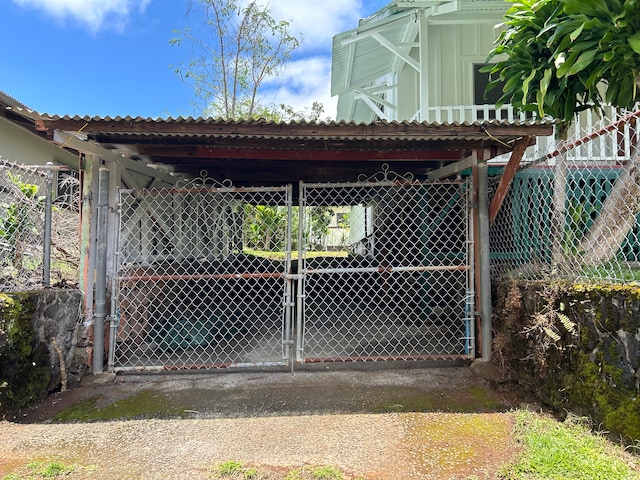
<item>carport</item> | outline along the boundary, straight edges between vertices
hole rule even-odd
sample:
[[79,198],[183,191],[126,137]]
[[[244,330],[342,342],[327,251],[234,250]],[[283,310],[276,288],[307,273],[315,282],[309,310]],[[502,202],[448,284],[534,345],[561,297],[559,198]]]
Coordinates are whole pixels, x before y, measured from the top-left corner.
[[[86,303],[97,332],[95,348],[100,351],[104,342],[110,370],[209,369],[247,366],[295,365],[304,362],[469,358],[490,356],[490,287],[488,279],[488,222],[487,161],[499,155],[510,155],[507,171],[514,171],[526,146],[535,143],[535,136],[552,134],[553,125],[545,122],[516,123],[432,124],[412,122],[342,123],[274,123],[262,121],[228,121],[197,118],[157,119],[38,116],[34,126],[54,141],[79,152],[83,186],[83,290],[96,292]],[[491,209],[495,212],[510,182],[506,174]],[[326,241],[332,227],[335,241]],[[104,323],[106,341],[100,339]]]

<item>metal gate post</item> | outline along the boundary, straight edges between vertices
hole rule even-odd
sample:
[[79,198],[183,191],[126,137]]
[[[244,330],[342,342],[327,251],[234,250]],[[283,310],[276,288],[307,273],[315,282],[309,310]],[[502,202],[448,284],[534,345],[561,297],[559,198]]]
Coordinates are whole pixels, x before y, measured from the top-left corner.
[[305,269],[304,258],[303,231],[305,223],[305,187],[302,181],[299,184],[299,203],[298,226],[298,267],[296,305],[296,356],[295,361],[300,363],[304,362],[304,344],[303,329],[304,321],[303,317],[304,313],[304,289],[305,285],[304,278],[304,273]]
[[466,252],[467,258],[466,262],[468,266],[466,282],[467,282],[467,296],[465,302],[465,318],[467,333],[467,345],[469,358],[474,359],[476,355],[476,310],[475,271],[476,267],[475,256],[475,238],[473,208],[473,183],[471,178],[465,185],[466,205],[467,210],[465,216],[467,223],[467,248]]
[[292,309],[294,305],[292,301],[292,278],[291,274],[292,254],[292,223],[293,219],[292,204],[292,185],[287,185],[286,197],[287,215],[285,249],[285,264],[284,273],[285,283],[283,336],[284,356],[285,360],[289,363],[292,370],[294,362],[292,358]]
[[119,188],[116,189],[117,211],[115,224],[115,232],[112,238],[115,239],[113,247],[114,251],[113,274],[112,279],[109,324],[109,334],[108,367],[108,372],[113,373],[115,366],[115,357],[116,337],[118,333],[120,318],[117,299],[119,286],[117,278],[120,267],[120,236],[122,208],[121,210],[122,203]]
[[107,285],[106,278],[107,256],[107,237],[108,233],[107,210],[109,206],[109,171],[107,167],[101,165],[99,172],[98,208],[97,217],[97,238],[96,259],[95,300],[94,323],[93,362],[93,374],[102,373],[104,368],[104,328],[106,312],[106,291]]
[[[43,278],[42,282],[44,287],[50,287],[51,257],[51,250],[52,244],[51,240],[52,230],[52,223],[53,179],[54,173],[57,182],[57,171],[47,168],[46,173],[46,185],[44,233],[43,246]],[[53,167],[52,163],[48,162],[46,166]]]
[[492,350],[492,318],[490,264],[489,210],[488,191],[488,166],[485,160],[480,158],[477,166],[478,178],[478,213],[480,276],[480,294],[482,325],[482,359],[487,362],[491,360]]

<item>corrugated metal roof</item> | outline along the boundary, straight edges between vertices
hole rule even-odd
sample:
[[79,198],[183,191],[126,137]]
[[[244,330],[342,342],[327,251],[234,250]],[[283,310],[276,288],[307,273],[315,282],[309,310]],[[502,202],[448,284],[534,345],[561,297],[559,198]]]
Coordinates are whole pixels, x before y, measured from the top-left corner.
[[555,124],[555,121],[548,119],[536,119],[521,121],[517,119],[513,121],[503,120],[478,121],[472,122],[422,122],[405,120],[395,121],[379,120],[372,124],[366,122],[344,121],[331,120],[327,121],[320,121],[298,120],[290,122],[282,122],[264,119],[230,119],[211,117],[196,117],[190,116],[166,117],[118,116],[114,117],[108,116],[97,116],[63,115],[33,112],[32,117],[42,120],[55,122],[68,121],[82,121],[88,123],[106,122],[139,124],[144,123],[161,125],[162,124],[241,125],[251,125],[256,126],[263,125],[278,126],[295,125],[318,126],[354,126],[369,127],[389,125],[406,126],[424,126],[429,127],[460,126],[507,125],[530,126]]
[[128,162],[126,168],[145,168],[149,166],[190,178],[197,176],[203,169],[220,179],[233,179],[235,185],[280,185],[284,182],[311,181],[354,181],[359,174],[375,173],[386,163],[391,163],[395,168],[425,177],[430,170],[465,158],[474,149],[482,149],[494,155],[509,151],[517,139],[553,134],[553,121],[501,122],[430,123],[411,121],[380,121],[372,123],[333,121],[319,123],[304,121],[285,123],[262,120],[232,120],[198,117],[145,118],[138,116],[114,117],[55,115],[40,113],[21,107],[12,110],[6,118],[59,145],[93,155],[108,155],[111,161]]
[[[288,139],[329,139],[360,140],[368,138],[415,140],[462,138],[480,138],[486,136],[486,131],[498,128],[552,126],[556,122],[549,120],[508,121],[504,120],[444,123],[409,121],[377,121],[373,123],[336,121],[322,122],[297,121],[288,123],[268,121],[263,119],[235,120],[218,119],[207,117],[174,117],[165,118],[80,116],[36,114],[32,117],[43,130],[50,128],[63,131],[125,136],[201,138],[230,137],[236,138]],[[523,133],[518,129],[517,136]]]
[[0,89],[0,104],[6,109],[15,109],[21,111],[33,113],[34,111],[13,97],[4,92]]

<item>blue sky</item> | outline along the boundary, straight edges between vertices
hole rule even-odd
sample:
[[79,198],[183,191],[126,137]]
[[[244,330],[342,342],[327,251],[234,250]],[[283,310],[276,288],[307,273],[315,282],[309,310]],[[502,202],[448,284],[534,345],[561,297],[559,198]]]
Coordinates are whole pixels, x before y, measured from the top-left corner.
[[[0,0],[0,16],[3,25],[0,31],[0,90],[39,112],[62,115],[172,117],[200,115],[192,108],[193,90],[176,76],[171,66],[188,61],[189,46],[169,46],[169,40],[176,35],[172,32],[185,26],[186,0]],[[292,21],[292,32],[302,34],[303,42],[283,76],[272,83],[269,101],[288,104],[300,110],[317,100],[325,104],[325,114],[335,115],[335,101],[329,95],[331,38],[336,33],[357,27],[358,19],[370,15],[391,0],[269,0],[273,17]]]

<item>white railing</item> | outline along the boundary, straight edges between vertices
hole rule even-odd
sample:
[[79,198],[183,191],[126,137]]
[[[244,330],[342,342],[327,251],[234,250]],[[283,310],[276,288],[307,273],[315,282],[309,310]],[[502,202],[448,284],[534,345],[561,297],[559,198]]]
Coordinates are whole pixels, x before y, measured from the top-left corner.
[[[639,140],[637,131],[626,122],[617,129],[612,130],[592,141],[571,150],[567,154],[570,160],[574,162],[597,163],[612,163],[616,164],[624,162],[630,158]],[[494,105],[463,105],[451,106],[428,107],[426,121],[438,123],[469,123],[495,120],[512,122],[517,121],[534,121],[540,117],[534,112],[526,113],[516,113],[511,105],[504,105],[497,110]],[[574,142],[583,137],[585,131],[593,131],[615,122],[630,112],[624,111],[618,111],[610,106],[605,106],[603,114],[590,110],[584,111],[578,114],[569,132],[567,142]],[[553,152],[558,146],[554,136],[537,138],[537,144],[529,149],[525,158],[531,159],[535,156]]]

